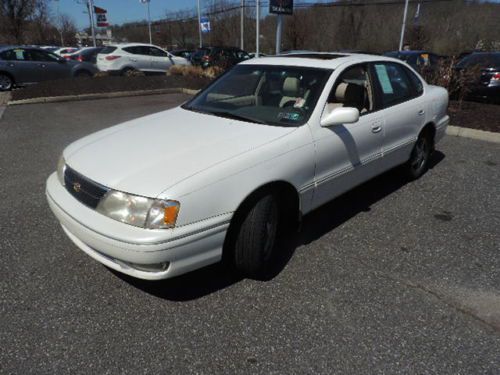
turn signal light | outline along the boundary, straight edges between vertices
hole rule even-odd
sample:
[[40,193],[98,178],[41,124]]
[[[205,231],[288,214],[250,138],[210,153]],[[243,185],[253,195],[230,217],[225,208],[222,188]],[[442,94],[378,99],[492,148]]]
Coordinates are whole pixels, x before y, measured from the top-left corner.
[[167,225],[175,225],[179,211],[180,206],[176,201],[175,203],[177,204],[169,204],[164,207],[164,223]]

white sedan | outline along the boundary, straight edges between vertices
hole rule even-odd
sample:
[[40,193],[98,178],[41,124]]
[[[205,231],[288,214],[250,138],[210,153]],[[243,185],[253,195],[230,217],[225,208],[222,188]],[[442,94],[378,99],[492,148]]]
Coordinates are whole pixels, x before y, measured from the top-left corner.
[[172,277],[220,261],[223,255],[245,276],[261,278],[280,254],[279,239],[306,214],[352,188],[397,165],[412,180],[426,172],[432,151],[444,134],[449,121],[447,114],[448,96],[446,89],[429,85],[407,64],[392,58],[363,55],[309,53],[249,60],[238,65],[182,106],[115,126],[80,139],[64,150],[57,169],[48,179],[46,193],[51,208],[68,236],[81,250],[108,267],[138,278],[154,280]]

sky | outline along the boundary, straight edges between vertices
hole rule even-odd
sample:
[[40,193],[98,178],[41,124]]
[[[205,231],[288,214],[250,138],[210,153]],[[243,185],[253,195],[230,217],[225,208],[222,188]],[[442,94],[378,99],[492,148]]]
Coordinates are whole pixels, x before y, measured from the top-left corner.
[[[94,5],[108,10],[108,21],[113,24],[120,24],[126,22],[139,21],[147,19],[147,7],[138,0],[94,0]],[[74,20],[79,28],[88,27],[89,20],[86,11],[86,0],[51,0],[52,9],[55,16],[58,10],[71,16]],[[164,18],[166,12],[187,9],[194,9],[197,2],[196,0],[151,0],[150,5],[152,21]]]
[[[147,7],[138,0],[94,0],[94,5],[104,8],[108,10],[108,21],[112,24],[120,24],[126,22],[139,21],[147,19]],[[79,28],[88,27],[89,23],[85,5],[87,0],[50,0],[51,6],[55,16],[58,11],[70,15],[74,20]],[[193,10],[196,8],[197,0],[150,0],[151,17],[152,21],[164,18],[167,11],[171,12],[179,10]],[[300,2],[323,2],[326,0],[300,0]],[[204,4],[209,2],[201,0],[202,9]],[[493,2],[500,2],[500,0],[490,0]],[[268,0],[264,2],[268,5]]]

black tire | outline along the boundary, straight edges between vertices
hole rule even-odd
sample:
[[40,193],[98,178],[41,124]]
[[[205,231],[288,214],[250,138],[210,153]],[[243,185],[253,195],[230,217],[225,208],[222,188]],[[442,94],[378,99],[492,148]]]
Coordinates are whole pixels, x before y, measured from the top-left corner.
[[12,88],[14,83],[12,79],[9,75],[2,73],[0,73],[0,91],[10,91]]
[[409,160],[404,166],[405,173],[407,177],[411,180],[415,180],[422,176],[429,168],[429,161],[432,153],[433,147],[433,140],[431,136],[428,131],[423,131],[418,137],[413,149]]
[[264,277],[273,265],[277,255],[277,248],[280,219],[280,212],[278,202],[272,194],[267,194],[259,198],[250,208],[245,211],[241,217],[241,223],[236,229],[237,231],[234,246],[234,263],[236,270],[246,276],[258,279]]
[[127,68],[122,69],[120,73],[121,76],[129,76],[127,75],[132,74],[132,72],[136,71],[136,69],[129,67],[125,67]]
[[92,77],[93,76],[92,73],[86,70],[80,70],[76,72],[75,77],[78,78]]

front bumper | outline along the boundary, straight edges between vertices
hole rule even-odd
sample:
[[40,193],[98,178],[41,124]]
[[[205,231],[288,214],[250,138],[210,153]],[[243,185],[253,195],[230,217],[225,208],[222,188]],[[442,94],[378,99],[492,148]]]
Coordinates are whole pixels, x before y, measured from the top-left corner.
[[[47,180],[46,194],[49,206],[59,221],[69,238],[82,250],[96,260],[115,270],[141,279],[156,280],[173,277],[210,264],[220,261],[225,237],[233,213],[225,214],[187,225],[165,230],[152,230],[135,227],[111,219],[78,202],[60,183],[55,172]],[[166,269],[161,269],[160,264],[166,264]]]

